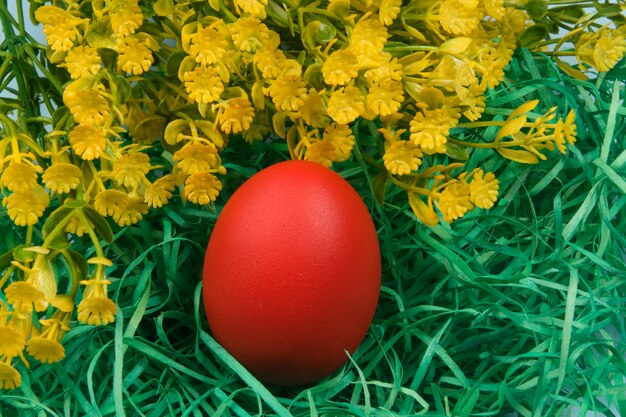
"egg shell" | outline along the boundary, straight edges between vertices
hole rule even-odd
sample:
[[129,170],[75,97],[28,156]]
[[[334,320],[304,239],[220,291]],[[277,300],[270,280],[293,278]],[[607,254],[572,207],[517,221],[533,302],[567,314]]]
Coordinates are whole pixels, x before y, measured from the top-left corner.
[[305,161],[287,161],[270,166],[251,177],[233,194],[225,205],[212,232],[206,252],[203,275],[203,296],[208,321],[215,338],[254,375],[265,383],[286,386],[309,384],[327,376],[340,367],[357,348],[366,334],[375,312],[380,291],[381,279],[380,249],[374,224],[367,208],[353,187],[338,174],[322,165]]

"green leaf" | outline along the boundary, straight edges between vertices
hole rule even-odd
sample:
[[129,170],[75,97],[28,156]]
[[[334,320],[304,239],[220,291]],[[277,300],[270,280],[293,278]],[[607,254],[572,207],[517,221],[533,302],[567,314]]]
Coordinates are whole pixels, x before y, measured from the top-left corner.
[[12,252],[13,259],[21,263],[33,261],[38,254],[34,252],[27,249],[26,251],[27,247],[24,243],[20,245],[16,246]]
[[9,266],[11,262],[13,259],[13,252],[14,251],[10,250],[1,255],[0,256],[0,271],[2,271]]
[[181,50],[177,50],[177,51],[171,54],[168,58],[165,64],[165,71],[167,76],[172,76],[177,75],[182,61],[187,56],[186,52]]
[[42,235],[44,239],[46,238],[55,227],[65,219],[72,214],[75,208],[68,204],[78,201],[76,200],[70,200],[63,205],[52,212],[47,218],[42,228]]
[[107,48],[102,47],[97,50],[98,54],[99,54],[103,64],[103,67],[108,69],[115,70],[118,56],[118,52],[113,49]]
[[114,72],[110,71],[106,71],[105,73],[110,82],[110,86],[112,94],[114,98],[114,103],[119,104],[123,104],[127,102],[131,95],[132,89],[129,81],[124,77]]
[[52,125],[54,130],[66,130],[67,121],[71,115],[69,110],[66,106],[62,106],[57,108],[52,115]]
[[96,210],[89,206],[86,206],[83,208],[83,212],[87,218],[94,226],[95,230],[102,239],[108,243],[113,243],[114,235],[110,226],[106,219],[99,213]]
[[467,147],[453,143],[448,142],[446,145],[446,154],[453,159],[461,161],[465,161],[469,159],[469,152]]
[[536,24],[526,29],[520,34],[519,39],[522,45],[523,46],[527,46],[535,43],[545,39],[549,34],[549,29],[543,24]]
[[79,200],[69,199],[65,201],[63,206],[70,209],[81,209],[86,206],[87,206],[87,202],[83,200]]
[[529,0],[526,4],[526,10],[532,19],[540,19],[545,16],[548,10],[548,5],[546,0]]
[[388,175],[387,171],[382,171],[372,179],[371,185],[372,189],[375,199],[379,206],[383,206],[385,199],[386,186],[388,179]]

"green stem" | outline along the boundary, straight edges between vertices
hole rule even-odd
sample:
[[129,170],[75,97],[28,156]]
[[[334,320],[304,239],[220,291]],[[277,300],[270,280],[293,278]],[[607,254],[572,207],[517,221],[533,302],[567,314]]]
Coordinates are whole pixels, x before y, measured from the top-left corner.
[[76,211],[76,214],[85,227],[90,238],[94,246],[95,252],[97,257],[104,257],[104,252],[100,243],[100,240],[95,231],[91,223],[86,216],[82,210],[78,210],[80,211]]
[[44,241],[41,246],[47,248],[54,240],[60,233],[64,232],[66,226],[71,220],[73,216],[79,210],[75,209],[70,212],[64,218],[60,220],[54,228],[49,233]]
[[31,47],[27,45],[24,49],[27,54],[32,60],[39,70],[42,72],[55,88],[59,94],[62,94],[64,89],[61,84],[56,78],[55,76],[51,74],[47,68],[43,65],[34,52]]
[[459,145],[471,147],[476,148],[495,148],[498,146],[492,143],[479,143],[467,142],[459,140],[452,138],[448,138],[448,142],[453,143]]

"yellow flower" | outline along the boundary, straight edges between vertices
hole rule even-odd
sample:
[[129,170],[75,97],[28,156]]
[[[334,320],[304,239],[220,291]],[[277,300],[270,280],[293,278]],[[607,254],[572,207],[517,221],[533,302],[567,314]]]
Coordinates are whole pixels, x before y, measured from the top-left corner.
[[329,55],[322,67],[322,73],[325,83],[333,86],[340,85],[345,85],[358,76],[359,63],[356,55],[350,49],[340,49]]
[[427,154],[442,153],[446,152],[447,137],[450,128],[457,124],[455,119],[443,109],[437,109],[435,110],[425,110],[422,112],[417,112],[414,118],[410,123],[410,138],[414,143],[420,147],[423,152]]
[[421,151],[417,145],[410,141],[398,140],[391,144],[387,147],[383,156],[384,165],[391,174],[398,175],[406,175],[413,171],[417,170],[421,164],[421,158],[423,155]]
[[493,173],[489,172],[486,174],[480,169],[475,172],[472,180],[469,185],[470,195],[471,202],[480,208],[487,209],[492,208],[498,196],[499,184]]
[[309,145],[304,156],[304,159],[310,161],[315,162],[327,167],[331,166],[334,160],[337,151],[335,146],[331,142],[322,140],[323,141],[316,141]]
[[205,66],[217,63],[223,58],[228,48],[228,41],[222,33],[212,26],[206,27],[200,27],[196,33],[192,36],[189,48],[189,55],[197,62]]
[[150,48],[138,39],[131,37],[125,38],[118,48],[118,52],[117,67],[118,71],[122,71],[136,75],[139,75],[149,70],[154,61]]
[[75,165],[68,163],[55,163],[47,168],[42,177],[43,182],[45,185],[51,192],[61,194],[70,192],[70,190],[76,189],[80,183],[82,176],[82,171]]
[[87,229],[78,216],[74,215],[70,220],[66,227],[65,231],[68,233],[74,234],[79,237],[81,237],[87,233]]
[[183,197],[193,203],[203,205],[207,204],[216,199],[222,189],[222,185],[218,178],[212,174],[208,173],[199,173],[189,176],[185,182],[185,185],[183,193]]
[[459,105],[467,109],[463,110],[463,114],[467,119],[471,121],[479,120],[485,109],[485,97],[483,89],[477,85],[469,88],[467,94],[461,101]]
[[143,23],[144,18],[138,3],[138,0],[111,0],[109,8],[111,26],[114,33],[121,37],[125,37],[134,33]]
[[25,345],[25,341],[26,335],[25,335],[13,328],[5,325],[0,325],[0,356],[10,357],[14,357],[20,354],[23,350]]
[[257,50],[253,60],[258,69],[261,71],[265,79],[273,79],[277,77],[281,74],[282,70],[281,66],[287,59],[282,51],[278,49],[265,45]]
[[120,226],[128,226],[139,222],[148,211],[148,206],[145,202],[143,197],[137,196],[129,196],[127,204],[120,210],[113,213],[113,220]]
[[215,169],[221,165],[221,160],[218,154],[217,148],[213,144],[195,143],[187,143],[173,155],[173,160],[177,162],[177,166],[186,174],[191,175],[199,173],[208,172],[213,169]]
[[167,174],[153,182],[146,190],[144,196],[144,201],[150,206],[154,208],[159,208],[165,205],[170,199],[175,188],[175,176],[171,174]]
[[532,22],[525,10],[518,9],[511,7],[505,7],[505,12],[504,17],[502,21],[501,26],[504,30],[508,31],[513,34],[516,35],[524,31],[528,27],[530,22]]
[[107,131],[102,127],[97,127],[89,125],[78,125],[68,134],[72,148],[76,154],[85,160],[92,160],[100,157],[103,153],[106,147],[107,137]]
[[70,50],[66,56],[64,64],[58,65],[61,67],[65,67],[68,71],[72,79],[76,79],[98,73],[101,67],[101,59],[95,48],[88,46],[84,46],[80,45]]
[[445,31],[454,34],[465,35],[470,33],[477,29],[483,16],[476,0],[443,0],[440,5],[439,18],[439,22]]
[[129,203],[129,198],[127,194],[121,191],[113,189],[109,189],[101,191],[97,194],[94,200],[94,207],[102,216],[112,216],[121,214]]
[[65,10],[55,6],[43,6],[38,8],[35,14],[36,19],[44,25],[43,32],[46,36],[46,39],[51,48],[56,51],[68,51],[74,46],[74,42],[80,42],[82,37],[77,27],[83,22]]
[[2,173],[0,179],[0,183],[5,187],[14,192],[20,192],[32,190],[32,189],[37,183],[37,173],[42,171],[40,167],[29,164],[19,161],[12,161]]
[[192,71],[188,71],[183,74],[183,78],[186,90],[188,94],[189,101],[199,103],[210,103],[218,100],[220,95],[224,90],[224,85],[216,67],[208,67],[197,67]]
[[102,296],[96,296],[98,297],[83,298],[79,304],[77,309],[78,311],[78,321],[92,325],[108,324],[114,321],[116,312],[116,305],[108,297]]
[[300,115],[307,125],[316,128],[320,128],[328,124],[328,115],[321,97],[317,91],[312,87],[305,102],[299,110]]
[[40,185],[35,185],[32,190],[15,192],[9,196],[3,199],[3,203],[6,207],[10,218],[16,225],[21,226],[34,225],[43,214],[49,203],[49,198],[45,190]]
[[234,0],[233,2],[237,13],[241,15],[244,13],[263,19],[266,17],[265,7],[267,6],[268,2],[267,0]]
[[323,136],[323,141],[331,143],[335,149],[333,160],[337,162],[341,162],[345,161],[350,157],[355,143],[355,138],[349,126],[335,123],[332,123],[326,127]]
[[385,52],[381,54],[376,58],[376,65],[369,69],[364,74],[365,78],[371,83],[380,83],[390,81],[401,81],[403,76],[403,66],[399,62],[397,58],[393,58],[390,54]]
[[104,124],[105,120],[109,115],[110,110],[108,101],[101,95],[105,87],[100,83],[96,88],[71,89],[71,92],[66,92],[63,97],[64,102],[74,117],[77,123],[81,124],[98,125]]
[[254,109],[248,99],[241,97],[236,97],[228,100],[220,106],[222,110],[218,118],[222,131],[228,134],[233,133],[238,133],[248,129],[254,117]]
[[386,27],[377,20],[366,17],[358,21],[351,32],[350,37],[349,49],[352,50],[359,60],[359,65],[363,66],[369,63],[372,55],[378,54],[382,51],[389,36]]
[[443,219],[448,223],[464,216],[468,211],[473,209],[473,205],[470,198],[470,185],[460,181],[455,181],[454,183],[447,185],[439,195],[436,203],[443,216]]
[[306,85],[300,76],[281,74],[275,80],[271,80],[269,88],[264,88],[264,93],[270,95],[277,111],[298,111],[300,107],[304,104],[307,98],[307,92]]
[[145,176],[152,168],[149,157],[147,154],[140,152],[133,152],[119,156],[115,161],[112,175],[118,185],[123,185],[127,187],[135,187],[140,183],[145,180]]
[[381,0],[379,8],[379,20],[382,24],[386,26],[390,26],[399,14],[401,10],[402,0]]
[[357,119],[361,113],[365,112],[365,100],[360,90],[357,87],[349,86],[347,87],[338,89],[333,92],[328,102],[327,109],[328,113],[333,120],[340,124],[348,124]]
[[254,17],[242,17],[229,25],[229,31],[234,45],[239,49],[246,52],[254,52],[265,43],[269,40],[270,37],[268,28],[258,19]]
[[8,303],[13,305],[14,311],[24,314],[28,314],[32,313],[33,309],[38,312],[43,311],[47,308],[49,304],[45,299],[45,294],[30,283],[23,281],[18,281],[10,284],[4,290]]
[[36,336],[29,339],[26,345],[28,354],[43,363],[52,363],[57,362],[64,358],[65,354],[64,348],[58,341],[45,338],[38,336]]
[[383,116],[387,116],[398,111],[404,99],[403,91],[403,87],[401,83],[396,81],[386,81],[379,84],[377,83],[372,85],[369,89],[367,97],[367,109],[377,115]]
[[17,370],[10,364],[10,358],[7,358],[3,361],[0,360],[0,389],[13,389],[20,386],[21,382],[21,376]]
[[484,5],[483,5],[485,9],[487,14],[497,20],[503,20],[506,14],[506,9],[504,5],[504,0],[484,0]]
[[596,35],[597,40],[593,48],[593,60],[595,68],[601,72],[605,72],[611,70],[624,56],[626,52],[626,41],[625,37],[626,29],[622,28],[615,30],[611,30],[607,28],[602,28]]

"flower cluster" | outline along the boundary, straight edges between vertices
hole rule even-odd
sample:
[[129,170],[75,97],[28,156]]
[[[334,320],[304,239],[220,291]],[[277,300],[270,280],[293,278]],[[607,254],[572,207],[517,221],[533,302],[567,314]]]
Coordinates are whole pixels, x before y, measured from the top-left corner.
[[[573,77],[584,78],[589,72],[611,70],[626,53],[626,33],[621,9],[599,2],[593,3],[597,13],[587,13],[576,1],[518,0],[432,0],[426,1],[372,0],[289,1],[261,0],[203,1],[173,0],[32,0],[33,15],[42,26],[48,45],[45,54],[30,50],[31,58],[59,92],[54,100],[42,97],[51,114],[44,133],[37,134],[28,123],[42,119],[25,107],[0,112],[0,189],[8,216],[18,226],[26,227],[25,242],[0,258],[0,358],[0,389],[17,387],[22,379],[14,367],[15,360],[53,362],[64,358],[62,340],[75,310],[80,322],[97,325],[113,322],[117,306],[107,296],[107,268],[111,263],[100,244],[113,238],[112,224],[121,227],[137,224],[149,210],[164,207],[173,197],[202,206],[218,199],[226,169],[222,163],[223,151],[233,135],[248,140],[285,140],[292,158],[317,162],[327,166],[353,158],[355,154],[377,172],[376,188],[390,183],[406,191],[407,201],[419,221],[430,226],[459,219],[474,209],[489,209],[497,202],[499,187],[495,173],[464,166],[472,148],[490,148],[511,161],[534,164],[574,143],[576,135],[575,114],[555,107],[544,114],[536,114],[537,100],[527,100],[503,117],[486,112],[486,94],[505,79],[505,70],[519,45],[551,55],[562,70]],[[73,239],[89,238],[96,254],[88,260],[71,249]],[[491,138],[464,134],[485,127],[495,127]],[[576,68],[560,59],[570,54],[579,64]],[[367,145],[360,142],[364,125],[370,133]],[[59,291],[61,280],[68,280],[67,291]],[[568,30],[565,35],[550,36],[560,28]],[[612,20],[609,24],[597,22],[604,16]],[[480,143],[467,137],[483,137]]]

